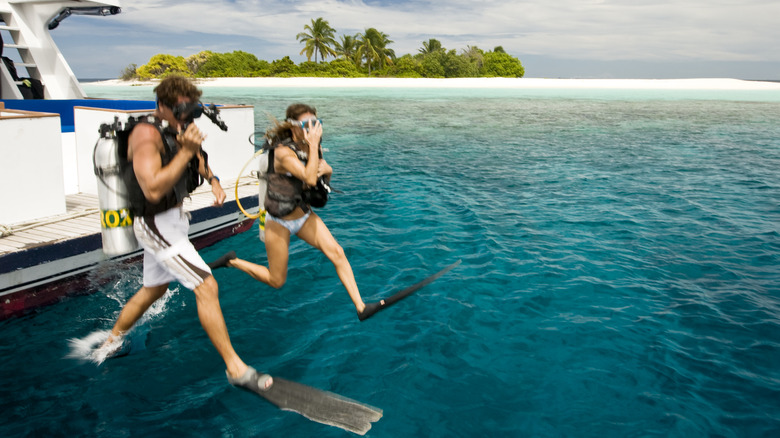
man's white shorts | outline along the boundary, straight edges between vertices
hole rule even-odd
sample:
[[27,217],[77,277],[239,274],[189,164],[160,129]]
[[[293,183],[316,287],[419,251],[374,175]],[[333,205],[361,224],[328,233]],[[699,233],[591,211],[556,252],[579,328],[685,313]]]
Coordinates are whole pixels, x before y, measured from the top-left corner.
[[143,270],[143,286],[148,287],[154,287],[169,283],[175,280],[187,288],[193,290],[211,275],[211,270],[200,256],[188,238],[189,224],[189,218],[186,212],[181,207],[170,209],[150,217],[136,217],[134,224],[134,233],[144,249]]

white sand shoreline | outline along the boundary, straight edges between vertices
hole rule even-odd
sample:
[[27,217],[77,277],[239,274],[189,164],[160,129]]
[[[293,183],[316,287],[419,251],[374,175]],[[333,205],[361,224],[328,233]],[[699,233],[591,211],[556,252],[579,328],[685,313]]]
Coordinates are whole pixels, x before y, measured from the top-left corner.
[[[671,79],[559,79],[537,78],[463,78],[441,79],[415,78],[322,78],[302,77],[286,78],[264,77],[262,78],[209,78],[195,80],[199,87],[274,87],[305,88],[476,88],[535,89],[646,89],[669,90],[780,90],[780,82],[753,81],[725,78]],[[89,85],[106,86],[127,86],[154,85],[157,81],[134,81],[108,80],[88,83]]]

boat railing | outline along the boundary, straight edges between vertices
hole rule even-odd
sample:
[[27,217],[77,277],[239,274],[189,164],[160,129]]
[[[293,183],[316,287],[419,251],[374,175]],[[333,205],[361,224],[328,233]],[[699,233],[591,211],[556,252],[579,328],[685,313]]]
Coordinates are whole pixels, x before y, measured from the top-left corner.
[[[8,205],[25,205],[25,200],[36,199],[35,206],[23,209],[8,209],[0,213],[0,223],[11,223],[63,212],[66,195],[81,193],[97,194],[97,183],[93,168],[93,151],[99,136],[101,124],[114,122],[117,117],[125,120],[132,115],[150,114],[155,108],[154,101],[121,101],[97,99],[73,99],[69,100],[0,100],[5,109],[0,111],[0,123],[3,131],[13,134],[0,143],[0,173],[15,181],[25,181],[24,186],[14,192],[7,192],[3,197]],[[254,154],[254,146],[247,140],[254,130],[254,107],[242,105],[224,105],[219,107],[221,117],[229,128],[225,133],[205,118],[196,119],[197,126],[208,136],[203,146],[209,155],[209,165],[226,182],[238,176],[248,158]]]

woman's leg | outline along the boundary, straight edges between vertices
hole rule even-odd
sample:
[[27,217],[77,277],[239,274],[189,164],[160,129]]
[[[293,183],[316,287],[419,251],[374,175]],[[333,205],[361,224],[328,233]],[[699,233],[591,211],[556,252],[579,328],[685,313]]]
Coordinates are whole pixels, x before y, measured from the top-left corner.
[[236,258],[228,261],[226,265],[230,267],[234,267],[248,274],[257,280],[265,283],[274,288],[281,288],[286,282],[289,254],[290,233],[284,226],[272,221],[267,221],[265,231],[265,243],[269,267],[263,266],[240,259]]
[[360,295],[351,266],[345,255],[343,249],[337,242],[327,227],[321,219],[316,213],[312,212],[309,218],[298,233],[298,237],[323,252],[334,265],[338,275],[359,313],[363,312],[365,305]]

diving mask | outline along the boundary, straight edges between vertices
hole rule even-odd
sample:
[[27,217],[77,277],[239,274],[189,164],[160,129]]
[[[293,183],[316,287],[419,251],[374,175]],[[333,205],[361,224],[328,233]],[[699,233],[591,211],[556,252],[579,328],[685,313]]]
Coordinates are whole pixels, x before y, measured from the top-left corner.
[[307,131],[317,123],[322,124],[322,120],[318,118],[314,118],[310,119],[300,121],[293,119],[288,119],[288,121],[294,125],[303,129],[303,130]]
[[199,102],[182,103],[177,105],[172,108],[173,116],[182,124],[184,129],[196,119],[203,115],[207,117],[223,131],[227,131],[227,126],[221,118],[219,114],[219,110],[215,104],[211,104],[205,105],[198,101]]
[[180,122],[188,124],[193,122],[195,118],[199,118],[203,113],[203,108],[199,102],[192,102],[188,103],[184,102],[186,103],[181,103],[173,107],[172,110],[174,117]]

